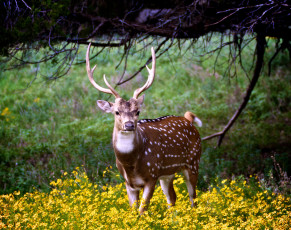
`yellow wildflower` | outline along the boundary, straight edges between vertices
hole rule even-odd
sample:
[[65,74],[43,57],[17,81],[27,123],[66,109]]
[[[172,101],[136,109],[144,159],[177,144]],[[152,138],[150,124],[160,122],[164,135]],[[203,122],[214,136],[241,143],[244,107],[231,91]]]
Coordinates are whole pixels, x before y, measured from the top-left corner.
[[10,112],[8,107],[6,107],[1,113],[2,116],[7,116],[11,114],[11,112]]
[[40,98],[38,97],[34,99],[34,102],[37,103],[40,101]]
[[[116,185],[104,185],[100,191],[90,182],[85,172],[75,171],[74,177],[59,179],[50,183],[54,188],[50,193],[40,192],[27,193],[21,196],[17,190],[12,194],[0,195],[0,228],[9,229],[130,229],[288,229],[291,224],[291,211],[290,198],[280,195],[272,195],[257,187],[257,194],[251,195],[245,192],[248,186],[246,181],[230,181],[230,183],[224,183],[216,188],[212,188],[207,191],[197,191],[197,204],[196,208],[191,208],[188,196],[184,191],[186,187],[179,175],[174,187],[177,192],[177,201],[175,206],[167,208],[167,202],[161,188],[157,187],[147,211],[141,217],[138,212],[138,203],[132,209],[129,205],[124,182]],[[145,205],[145,201],[141,198],[140,204]],[[79,185],[75,186],[78,180]]]

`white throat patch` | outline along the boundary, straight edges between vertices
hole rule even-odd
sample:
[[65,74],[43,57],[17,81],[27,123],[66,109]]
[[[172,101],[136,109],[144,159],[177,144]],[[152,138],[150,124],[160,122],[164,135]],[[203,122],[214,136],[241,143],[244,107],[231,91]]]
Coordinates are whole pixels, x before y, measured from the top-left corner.
[[122,132],[118,132],[116,136],[116,142],[115,146],[120,153],[125,153],[123,154],[130,153],[134,148],[134,143],[135,133],[133,132],[127,132],[129,133]]

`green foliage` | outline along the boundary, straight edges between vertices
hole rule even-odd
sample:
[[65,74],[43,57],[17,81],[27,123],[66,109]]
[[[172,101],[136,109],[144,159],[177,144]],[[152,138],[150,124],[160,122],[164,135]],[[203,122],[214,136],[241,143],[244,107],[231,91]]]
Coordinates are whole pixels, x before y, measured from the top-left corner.
[[[23,7],[22,3],[18,6],[18,2],[15,2],[16,6],[12,3],[8,2],[3,4],[1,12],[4,16],[5,13],[6,19],[1,23],[8,24],[0,27],[0,31],[2,36],[0,38],[0,46],[1,44],[0,54],[8,56],[8,49],[12,46],[19,44],[25,44],[29,47],[34,45],[32,44],[37,40],[41,40],[48,35],[48,31],[50,31],[50,35],[55,32],[58,36],[62,36],[66,37],[70,33],[66,33],[67,28],[58,24],[62,21],[70,14],[71,0],[67,0],[53,1],[49,0],[45,1],[31,0],[33,1],[29,1],[29,7]],[[44,37],[40,39],[41,35]],[[65,22],[60,23],[62,24]]]
[[[85,64],[73,66],[68,75],[54,82],[46,82],[40,74],[52,71],[54,64],[40,65],[40,73],[32,84],[37,66],[32,65],[16,71],[0,72],[0,193],[9,193],[15,190],[26,192],[34,187],[44,190],[50,189],[49,181],[60,176],[64,171],[71,172],[75,167],[83,165],[90,180],[96,183],[115,183],[121,181],[112,174],[104,181],[103,172],[108,166],[115,166],[115,159],[111,144],[111,136],[114,120],[110,114],[104,114],[98,110],[95,101],[98,99],[113,100],[106,95],[96,91],[90,84],[86,75]],[[261,172],[268,179],[272,170],[275,182],[279,180],[271,156],[275,155],[278,164],[290,175],[290,124],[290,83],[291,77],[288,64],[279,66],[279,62],[274,62],[272,73],[270,77],[263,73],[247,107],[234,126],[226,136],[222,147],[215,150],[215,140],[203,143],[203,152],[200,165],[199,188],[206,189],[217,177],[226,178],[236,174],[246,176]],[[237,69],[239,75],[235,78],[224,77],[228,50],[224,49],[218,59],[215,74],[213,68],[216,57],[204,58],[194,57],[192,53],[186,53],[182,57],[177,47],[157,60],[157,76],[151,88],[146,91],[145,105],[140,118],[152,118],[171,114],[182,115],[188,110],[194,112],[203,122],[203,127],[198,129],[202,137],[221,130],[241,102],[243,93],[249,82],[242,69]],[[92,61],[91,66],[98,64],[94,75],[97,82],[104,85],[101,75],[106,74],[111,82],[117,82],[123,71],[122,66],[115,68],[123,53],[117,49],[110,49],[105,51]],[[147,75],[145,70],[134,79],[118,88],[121,95],[127,98],[131,97],[134,89],[145,82]],[[148,52],[129,55],[125,78],[136,71],[147,59]],[[243,53],[246,67],[250,68],[252,64],[248,54],[254,48],[252,43]],[[82,47],[79,53],[80,58],[84,58],[86,47]],[[285,53],[279,54],[278,59],[287,58]],[[197,48],[195,53],[204,51]],[[39,52],[46,52],[45,48]]]

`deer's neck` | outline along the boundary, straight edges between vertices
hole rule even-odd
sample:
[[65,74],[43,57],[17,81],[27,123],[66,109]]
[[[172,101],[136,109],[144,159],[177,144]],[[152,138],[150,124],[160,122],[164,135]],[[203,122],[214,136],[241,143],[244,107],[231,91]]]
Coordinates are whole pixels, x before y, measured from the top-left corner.
[[139,133],[138,129],[132,132],[124,132],[114,129],[113,138],[113,143],[115,151],[119,153],[120,154],[124,154],[126,155],[134,153],[139,150],[139,144],[140,140]]

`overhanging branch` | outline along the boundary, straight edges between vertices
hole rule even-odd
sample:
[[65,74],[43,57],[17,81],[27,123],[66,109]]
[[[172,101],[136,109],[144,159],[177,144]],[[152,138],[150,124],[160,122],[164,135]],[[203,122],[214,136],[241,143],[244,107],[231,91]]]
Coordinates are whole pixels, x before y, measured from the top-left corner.
[[219,147],[221,144],[225,135],[229,129],[230,129],[241,113],[246,106],[250,98],[252,92],[259,78],[263,64],[263,58],[264,58],[266,42],[264,34],[258,34],[257,36],[256,51],[256,57],[257,57],[254,71],[253,76],[249,85],[246,91],[243,101],[232,117],[222,131],[219,132],[206,137],[202,138],[203,141],[211,139],[215,137],[219,137],[218,138],[217,146]]

